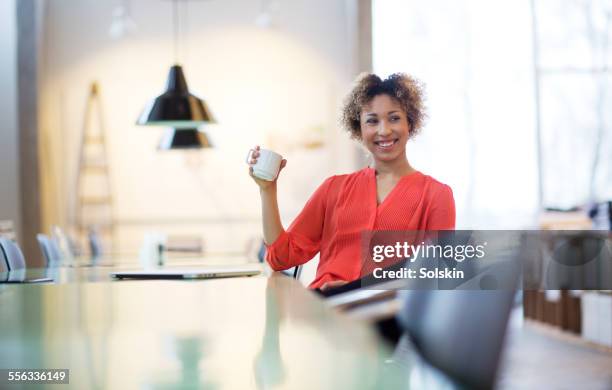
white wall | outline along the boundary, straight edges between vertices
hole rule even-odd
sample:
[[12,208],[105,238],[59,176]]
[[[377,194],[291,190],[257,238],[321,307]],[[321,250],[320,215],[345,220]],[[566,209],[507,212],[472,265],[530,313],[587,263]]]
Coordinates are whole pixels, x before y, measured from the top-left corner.
[[[138,31],[117,41],[108,35],[113,7],[120,2],[89,0],[55,0],[48,3],[44,67],[43,109],[43,153],[49,156],[45,165],[46,177],[58,185],[53,194],[58,223],[66,225],[72,212],[77,156],[88,84],[95,79],[100,83],[110,155],[115,203],[115,217],[120,223],[121,251],[135,251],[144,231],[202,232],[210,251],[242,250],[248,237],[260,233],[259,200],[257,189],[248,176],[244,160],[248,148],[257,142],[276,149],[290,160],[279,185],[281,209],[285,223],[290,222],[312,192],[328,175],[355,170],[355,146],[339,128],[337,119],[341,100],[355,74],[354,43],[350,41],[349,1],[309,0],[277,1],[272,13],[274,28],[264,29],[255,25],[260,2],[247,0],[220,0],[188,2],[189,11],[184,13],[180,56],[190,88],[208,102],[219,124],[209,129],[215,149],[196,153],[156,152],[162,129],[135,126],[134,122],[147,101],[162,91],[168,69],[173,61],[171,18],[171,3],[166,1],[134,0],[129,3]],[[320,131],[324,134],[325,148],[311,150],[300,148],[297,141]]]
[[17,48],[16,25],[16,12],[14,0],[0,1],[0,220],[12,220],[18,230],[20,216],[19,187],[18,132],[17,113]]

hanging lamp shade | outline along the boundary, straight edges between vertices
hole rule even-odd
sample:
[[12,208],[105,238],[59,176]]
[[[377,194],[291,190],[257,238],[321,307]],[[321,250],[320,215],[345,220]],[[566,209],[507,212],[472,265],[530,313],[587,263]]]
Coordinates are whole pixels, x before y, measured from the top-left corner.
[[208,137],[204,132],[199,131],[195,128],[185,129],[183,128],[179,129],[169,128],[165,130],[158,148],[160,150],[187,149],[192,149],[211,148],[212,146]]
[[212,115],[204,100],[201,99],[189,92],[183,71],[181,65],[175,65],[170,68],[167,81],[166,90],[162,94],[149,102],[138,119],[137,124],[142,125],[171,127],[177,129],[193,129],[203,124],[212,123],[216,123]]

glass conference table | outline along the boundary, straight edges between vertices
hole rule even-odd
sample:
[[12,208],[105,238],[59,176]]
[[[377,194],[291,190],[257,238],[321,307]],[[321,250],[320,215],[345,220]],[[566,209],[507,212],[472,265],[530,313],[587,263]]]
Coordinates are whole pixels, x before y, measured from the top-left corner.
[[[114,281],[110,273],[116,271],[122,271],[141,270],[142,268],[134,256],[127,255],[120,257],[108,257],[92,263],[90,259],[81,259],[73,263],[60,266],[44,268],[31,268],[8,272],[0,272],[0,286],[7,281],[21,281],[26,280],[33,281],[37,279],[47,279],[56,284],[94,282],[107,282]],[[207,266],[225,266],[240,265],[252,262],[241,255],[217,255],[193,257],[172,257],[163,266],[149,265],[150,270],[159,268],[168,269],[194,269]]]
[[[0,284],[0,368],[69,369],[69,385],[49,385],[49,388],[106,389],[327,389],[360,389],[407,388],[398,367],[384,363],[391,353],[371,328],[330,309],[316,296],[296,281],[283,275],[192,281],[110,281],[108,274],[112,267],[70,271],[66,283],[40,284]],[[0,384],[0,388],[21,388],[18,386]]]

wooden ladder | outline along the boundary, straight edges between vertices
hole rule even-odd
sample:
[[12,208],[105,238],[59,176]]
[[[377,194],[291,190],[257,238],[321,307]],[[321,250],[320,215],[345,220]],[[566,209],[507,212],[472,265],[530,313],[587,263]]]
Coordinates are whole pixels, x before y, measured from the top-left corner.
[[101,252],[112,253],[114,246],[114,236],[115,228],[113,210],[113,201],[106,144],[104,119],[98,84],[94,81],[90,87],[84,115],[77,180],[77,195],[76,228],[78,239],[81,244],[87,243],[91,256],[97,256]]

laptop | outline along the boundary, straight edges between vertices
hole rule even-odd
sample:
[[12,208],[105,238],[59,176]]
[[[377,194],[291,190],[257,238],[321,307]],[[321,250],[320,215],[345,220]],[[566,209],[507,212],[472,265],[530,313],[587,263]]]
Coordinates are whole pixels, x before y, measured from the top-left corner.
[[262,273],[262,266],[258,263],[252,264],[226,265],[214,265],[195,268],[168,268],[124,271],[110,272],[111,277],[115,279],[177,279],[181,280],[206,279],[253,276]]

